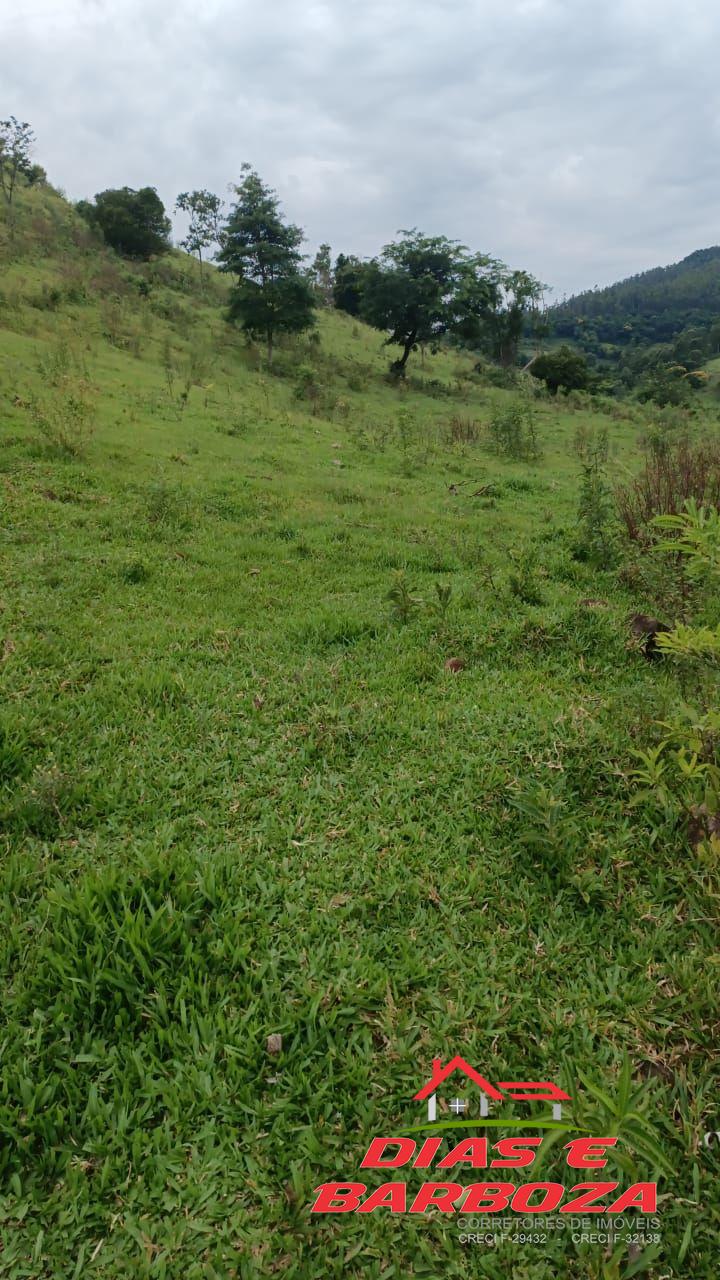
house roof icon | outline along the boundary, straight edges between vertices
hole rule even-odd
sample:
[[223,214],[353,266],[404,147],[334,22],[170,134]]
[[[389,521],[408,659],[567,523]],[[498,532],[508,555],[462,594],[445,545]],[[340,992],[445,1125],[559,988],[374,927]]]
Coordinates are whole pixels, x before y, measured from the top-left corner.
[[450,1076],[459,1071],[469,1078],[487,1097],[497,1101],[501,1101],[504,1095],[460,1056],[456,1055],[443,1066],[440,1059],[433,1059],[433,1072],[431,1077],[426,1083],[414,1096],[415,1100],[424,1100],[434,1094],[440,1085],[444,1083]]
[[415,1100],[427,1100],[428,1122],[435,1122],[437,1115],[437,1090],[451,1076],[459,1071],[476,1085],[480,1092],[480,1116],[487,1117],[489,1101],[518,1100],[532,1101],[536,1100],[551,1101],[553,1119],[558,1122],[562,1117],[562,1101],[569,1101],[571,1096],[550,1082],[501,1082],[494,1086],[460,1056],[456,1055],[444,1065],[440,1059],[433,1059],[433,1071],[431,1077],[414,1096]]

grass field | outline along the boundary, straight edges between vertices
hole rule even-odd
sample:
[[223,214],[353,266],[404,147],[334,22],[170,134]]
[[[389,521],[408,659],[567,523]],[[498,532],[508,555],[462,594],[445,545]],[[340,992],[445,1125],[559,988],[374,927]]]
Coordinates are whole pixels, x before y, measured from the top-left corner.
[[[539,399],[533,407],[543,458],[509,463],[487,448],[486,425],[512,395],[480,381],[466,355],[416,356],[408,388],[390,387],[380,337],[342,315],[322,315],[319,339],[282,348],[273,374],[223,321],[219,281],[202,297],[187,259],[126,268],[91,245],[57,196],[38,193],[0,275],[0,491],[3,505],[0,615],[3,1024],[2,1028],[2,1277],[411,1277],[709,1277],[718,1273],[718,1157],[702,1148],[703,1131],[720,1127],[717,1060],[717,867],[690,850],[682,829],[633,802],[633,754],[683,692],[672,667],[649,663],[628,644],[627,612],[645,605],[611,570],[596,570],[572,556],[580,473],[572,442],[578,428],[608,427],[615,477],[636,466],[644,410],[619,410],[610,418]],[[422,1120],[413,1097],[437,1058],[460,1053],[492,1079],[558,1079],[577,1099],[574,1116],[596,1132],[619,1132],[621,1153],[605,1174],[625,1184],[659,1175],[663,1244],[610,1250],[557,1233],[540,1249],[506,1242],[495,1251],[461,1246],[452,1218],[310,1215],[314,1187],[327,1179],[356,1180],[369,1138]],[[93,431],[79,456],[60,456],[47,437],[65,422]],[[623,1061],[631,1067],[639,1122],[622,1100]],[[557,1148],[549,1148],[541,1177],[564,1176]],[[668,1167],[659,1169],[642,1137],[650,1132]]]

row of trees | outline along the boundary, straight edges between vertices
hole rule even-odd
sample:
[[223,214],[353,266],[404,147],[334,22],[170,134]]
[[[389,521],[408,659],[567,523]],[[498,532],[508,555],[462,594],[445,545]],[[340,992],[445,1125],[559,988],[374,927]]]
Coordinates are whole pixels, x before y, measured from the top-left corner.
[[392,331],[389,340],[402,346],[403,352],[395,367],[403,368],[412,349],[430,344],[447,333],[463,344],[484,351],[504,366],[515,364],[519,345],[529,314],[539,312],[544,287],[527,272],[509,270],[504,264],[486,255],[469,253],[464,247],[443,237],[427,238],[415,230],[400,232],[401,239],[385,247],[380,256],[366,263],[353,256],[338,256],[332,286],[334,306],[375,326]]
[[[502,365],[514,365],[529,313],[537,330],[542,286],[526,272],[510,270],[497,260],[442,237],[426,237],[416,230],[404,231],[375,258],[368,261],[340,254],[333,269],[330,245],[322,243],[309,270],[303,268],[302,229],[283,220],[277,195],[248,164],[243,167],[241,182],[232,188],[236,199],[225,219],[221,197],[205,189],[181,192],[174,209],[187,217],[187,232],[180,246],[198,257],[201,285],[204,281],[204,258],[215,255],[220,269],[235,276],[228,316],[251,336],[265,340],[270,361],[277,333],[300,333],[313,325],[317,306],[332,306],[358,317],[386,334],[386,342],[400,347],[400,355],[390,366],[396,375],[403,376],[411,352],[448,337],[463,345],[483,350]],[[127,256],[147,259],[170,250],[171,223],[156,189],[123,187],[98,193],[92,201],[80,201],[76,209],[112,248]],[[46,176],[30,159],[34,137],[30,124],[11,118],[0,122],[0,187],[10,220],[16,187],[21,176],[31,183]],[[587,363],[568,348],[536,358],[531,371],[555,391],[560,386],[588,386]]]
[[[401,349],[391,369],[403,377],[410,353],[447,337],[490,355],[504,365],[514,365],[528,312],[538,311],[543,286],[525,271],[512,271],[496,259],[470,250],[442,236],[427,237],[415,229],[404,232],[369,262],[340,254],[333,270],[330,245],[322,244],[309,271],[303,267],[303,231],[283,218],[276,192],[266,185],[251,166],[244,165],[240,183],[232,188],[236,200],[224,220],[222,198],[205,189],[179,193],[174,209],[187,217],[188,230],[180,245],[199,259],[201,284],[204,278],[204,259],[214,254],[220,269],[235,276],[228,316],[251,336],[265,340],[270,361],[276,334],[301,332],[312,326],[316,307],[334,305],[385,333],[387,342]],[[78,201],[77,211],[115,251],[144,260],[170,250],[171,224],[156,188],[121,188],[102,191],[91,200]],[[30,161],[34,135],[29,123],[12,118],[0,122],[0,186],[12,230],[12,208],[19,176],[30,182],[46,175]]]
[[720,308],[720,247],[716,246],[694,252],[680,262],[667,267],[655,268],[602,289],[587,291],[560,303],[551,309],[556,334],[582,343],[589,349],[599,350],[604,343],[622,347],[640,343],[645,345],[671,341],[681,332],[692,326],[708,327],[716,323]]
[[[525,271],[511,271],[502,263],[441,236],[427,237],[415,229],[403,232],[376,257],[368,261],[340,254],[333,269],[330,245],[322,244],[309,271],[303,267],[302,229],[283,220],[277,195],[248,164],[244,166],[227,219],[223,217],[223,200],[208,189],[181,192],[174,209],[187,217],[188,230],[180,246],[198,257],[202,285],[205,260],[214,254],[221,270],[235,276],[228,316],[252,336],[264,338],[270,360],[277,333],[300,333],[313,325],[316,307],[333,305],[386,333],[386,341],[401,348],[390,368],[403,377],[410,353],[447,337],[488,354],[503,365],[514,365],[528,314],[538,312],[543,286]],[[170,250],[171,223],[155,187],[108,189],[76,204],[77,211],[117,252],[144,260]],[[45,174],[30,161],[34,135],[29,123],[12,118],[0,122],[0,186],[12,228],[12,207],[19,176],[31,182]]]
[[330,246],[322,244],[308,273],[302,270],[302,230],[283,221],[276,193],[266,186],[251,167],[245,166],[241,183],[234,188],[236,200],[220,239],[219,266],[237,276],[229,314],[254,336],[264,335],[270,356],[274,332],[300,332],[311,325],[316,305],[334,305],[385,333],[387,343],[401,348],[390,369],[403,377],[411,351],[432,345],[446,336],[475,349],[485,349],[502,364],[514,364],[527,313],[541,304],[542,285],[526,272],[509,270],[499,261],[440,236],[427,237],[416,229],[399,232],[399,237],[368,262],[340,254],[333,271]]
[[[400,237],[369,262],[340,254],[333,270],[330,245],[322,244],[309,270],[303,266],[303,231],[284,220],[277,195],[248,164],[233,191],[235,199],[225,219],[221,198],[206,189],[179,194],[175,208],[188,217],[188,231],[180,246],[198,257],[202,281],[204,260],[214,255],[219,268],[235,277],[229,308],[229,317],[252,337],[264,339],[270,360],[277,334],[300,333],[313,325],[316,307],[333,305],[386,333],[386,341],[401,348],[391,367],[396,375],[403,376],[411,352],[450,337],[459,343],[485,352],[504,365],[514,365],[527,314],[541,305],[542,285],[526,272],[509,270],[503,263],[440,236],[427,237],[415,229],[398,233]],[[170,223],[156,190],[123,188],[99,193],[92,202],[80,201],[77,209],[119,253],[146,258],[170,249]]]
[[[302,229],[284,221],[276,193],[246,164],[227,216],[219,196],[205,189],[179,193],[174,208],[187,218],[187,232],[179,245],[198,258],[202,287],[207,259],[215,258],[220,269],[235,276],[228,317],[252,336],[266,341],[269,359],[279,333],[300,333],[313,325],[316,307],[333,306],[378,328],[400,352],[390,368],[402,377],[411,353],[447,339],[479,351],[506,367],[515,365],[523,335],[541,348],[550,328],[574,343],[537,356],[528,367],[550,387],[628,390],[661,403],[684,403],[707,380],[701,366],[720,350],[720,248],[699,251],[672,267],[654,270],[607,288],[586,293],[545,311],[542,307],[543,286],[532,276],[440,236],[427,237],[415,229],[402,232],[371,261],[340,253],[333,267],[330,245],[322,243],[310,268],[304,266]],[[156,188],[119,188],[98,193],[92,201],[79,201],[77,210],[115,250],[127,256],[146,259],[171,250],[171,224]],[[46,180],[43,168],[31,161],[34,136],[30,123],[11,117],[0,122],[0,192],[11,239],[14,234],[14,197],[21,181],[30,185]]]

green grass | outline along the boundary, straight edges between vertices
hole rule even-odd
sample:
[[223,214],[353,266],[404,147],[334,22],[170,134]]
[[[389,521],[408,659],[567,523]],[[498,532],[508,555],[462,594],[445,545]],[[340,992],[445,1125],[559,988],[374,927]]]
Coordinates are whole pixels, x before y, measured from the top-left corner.
[[[485,425],[510,394],[477,383],[470,358],[447,352],[414,364],[408,389],[390,387],[380,337],[344,316],[321,316],[319,347],[305,341],[280,349],[274,375],[221,319],[222,280],[200,297],[193,264],[173,256],[174,279],[142,296],[123,268],[83,241],[61,202],[47,193],[0,275],[0,492],[2,496],[0,811],[4,831],[0,931],[4,974],[0,1274],[9,1277],[380,1277],[715,1275],[718,1243],[717,1156],[702,1149],[702,1132],[718,1127],[716,869],[689,850],[684,831],[631,803],[633,754],[681,694],[674,672],[628,648],[626,613],[642,604],[617,579],[572,558],[580,468],[571,445],[577,425],[607,424],[616,475],[637,462],[640,410],[606,419],[541,400],[536,408],[543,458],[529,465],[502,461],[486,447]],[[311,1218],[312,1188],[331,1178],[356,1180],[370,1136],[402,1132],[425,1117],[412,1098],[436,1058],[460,1053],[491,1078],[571,1081],[578,1123],[598,1132],[619,1123],[623,1157],[604,1173],[622,1184],[653,1177],[653,1162],[626,1117],[615,1121],[579,1079],[580,1070],[615,1100],[625,1058],[642,1093],[637,1104],[672,1172],[660,1174],[663,1247],[643,1260],[553,1236],[545,1246],[461,1247],[456,1223],[441,1216]],[[37,433],[32,406],[65,404],[81,388],[95,432],[79,457],[54,455]],[[534,556],[535,604],[513,593],[511,552]],[[386,598],[399,573],[422,602],[401,625]],[[454,414],[478,421],[480,441],[460,448],[446,442]],[[296,398],[300,363],[317,369],[317,400]],[[75,291],[49,310],[32,304],[69,278]],[[573,1181],[552,1150],[541,1176]],[[452,588],[446,612],[432,609],[438,583]],[[279,1056],[265,1049],[270,1034],[284,1037]]]

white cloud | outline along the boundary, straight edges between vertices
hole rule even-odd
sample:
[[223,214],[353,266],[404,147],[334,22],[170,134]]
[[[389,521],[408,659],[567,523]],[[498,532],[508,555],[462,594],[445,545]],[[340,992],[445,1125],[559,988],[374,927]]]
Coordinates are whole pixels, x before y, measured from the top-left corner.
[[288,214],[306,228],[311,246],[328,239],[336,250],[372,253],[404,225],[447,234],[531,270],[560,291],[593,286],[719,240],[720,173],[715,163],[720,117],[720,97],[715,66],[720,14],[714,0],[554,0],[310,0],[277,0],[263,7],[249,0],[177,0],[29,0],[0,19],[5,88],[1,113],[31,119],[38,136],[38,158],[73,198],[113,185],[156,185],[170,208],[179,189],[203,185],[224,193],[246,159],[279,189]]

